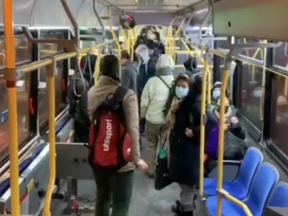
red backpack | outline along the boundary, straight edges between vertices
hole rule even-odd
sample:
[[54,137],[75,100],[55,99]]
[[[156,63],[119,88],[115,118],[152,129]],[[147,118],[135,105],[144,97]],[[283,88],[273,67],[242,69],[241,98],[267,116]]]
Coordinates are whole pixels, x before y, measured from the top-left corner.
[[117,170],[124,166],[130,161],[131,153],[131,141],[130,136],[127,132],[125,117],[122,104],[124,97],[128,90],[128,89],[122,87],[118,87],[115,93],[108,95],[105,101],[96,109],[92,123],[91,123],[89,139],[89,145],[88,158],[90,165],[102,168],[109,168],[115,170]]

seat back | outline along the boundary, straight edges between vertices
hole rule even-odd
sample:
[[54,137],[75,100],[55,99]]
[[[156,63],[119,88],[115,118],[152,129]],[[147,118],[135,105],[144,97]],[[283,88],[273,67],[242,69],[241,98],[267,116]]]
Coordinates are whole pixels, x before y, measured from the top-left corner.
[[288,208],[288,183],[284,182],[279,182],[276,186],[272,193],[269,201],[268,202],[268,206],[275,207],[283,207]]
[[252,181],[257,169],[262,162],[263,160],[263,155],[260,150],[254,147],[250,147],[247,151],[240,167],[237,179],[236,178],[237,183],[247,190],[246,193],[247,195],[250,188],[251,184]]
[[254,216],[258,216],[262,215],[263,211],[264,208],[266,204],[270,193],[272,189],[275,184],[279,179],[279,173],[276,168],[272,165],[268,163],[264,162],[265,163],[261,164],[258,170],[252,183],[248,198],[245,202]]

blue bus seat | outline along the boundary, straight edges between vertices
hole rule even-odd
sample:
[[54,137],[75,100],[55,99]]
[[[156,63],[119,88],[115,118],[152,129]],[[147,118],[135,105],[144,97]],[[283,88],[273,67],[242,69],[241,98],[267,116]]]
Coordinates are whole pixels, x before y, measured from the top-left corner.
[[279,182],[276,186],[271,195],[270,199],[268,203],[268,206],[273,207],[281,207],[288,208],[288,183],[284,182]]
[[[272,189],[275,184],[279,179],[279,173],[277,169],[272,165],[264,162],[259,168],[252,183],[247,199],[243,201],[247,206],[250,210],[253,216],[262,216],[263,210],[267,202],[270,193]],[[232,202],[223,198],[222,199],[222,216],[246,216],[245,212],[238,206]],[[217,216],[217,196],[210,196],[206,201],[206,205],[207,211],[210,216]]]
[[[251,185],[251,183],[255,174],[257,169],[262,162],[263,160],[263,155],[260,150],[254,147],[250,147],[246,153],[241,165],[239,169],[239,172],[237,178],[233,181],[223,181],[223,189],[229,193],[232,196],[238,199],[243,200],[247,195]],[[204,187],[203,189],[205,196],[216,196],[217,194],[217,179],[213,178],[204,178]]]

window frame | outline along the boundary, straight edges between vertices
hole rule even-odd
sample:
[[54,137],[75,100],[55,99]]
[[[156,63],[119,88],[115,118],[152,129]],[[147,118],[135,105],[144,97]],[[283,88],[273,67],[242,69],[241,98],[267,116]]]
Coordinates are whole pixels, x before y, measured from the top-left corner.
[[[68,75],[68,71],[70,63],[70,61],[68,58],[67,60],[63,60],[63,65],[62,80],[61,87],[63,91],[62,92],[62,103],[68,105],[67,99],[67,95]],[[43,34],[48,33],[64,34],[64,39],[68,39],[68,41],[71,37],[71,31],[68,29],[61,29],[53,30],[55,29],[51,29],[47,30],[42,30],[38,32],[38,37],[39,39],[43,38]],[[49,57],[64,53],[66,52],[65,48],[63,48],[63,50],[56,52],[51,55],[47,54],[48,55],[41,55],[41,53],[40,44],[38,45],[39,53],[39,58],[40,60]],[[48,124],[49,126],[48,119],[41,126],[39,123],[39,127],[40,135],[44,135],[48,129]],[[56,118],[59,114],[63,113],[62,112],[65,108],[59,113],[55,116]],[[39,70],[39,79],[40,77],[40,68]]]
[[[268,71],[266,71],[265,93],[264,108],[264,120],[263,137],[263,141],[268,151],[267,151],[272,158],[274,160],[281,166],[284,171],[288,174],[288,155],[283,152],[277,145],[273,143],[271,131],[271,122],[274,122],[273,118],[277,117],[276,116],[276,108],[277,92],[273,87],[273,81],[278,75],[272,72]],[[267,51],[267,57],[266,62],[267,68],[271,68],[272,69],[278,73],[281,74],[288,76],[286,71],[281,71],[278,67],[274,67],[274,49],[272,48],[268,48]]]
[[[33,138],[37,136],[37,127],[38,105],[38,75],[37,71],[34,71],[30,73],[30,82],[29,99],[28,104],[29,102],[29,135],[23,142],[19,143],[18,144],[18,148],[20,149],[33,139]],[[25,60],[17,62],[15,62],[15,66],[16,68],[25,64],[30,63],[36,60],[38,60],[38,48],[37,44],[32,43],[31,46],[31,59],[29,60]],[[1,164],[7,162],[9,159],[9,152],[8,152],[0,158],[0,162]],[[17,36],[25,36],[23,32],[21,31],[15,31],[14,29],[14,35]],[[30,32],[34,37],[38,35],[36,30],[31,30]],[[4,73],[5,67],[0,67],[0,75]],[[4,32],[0,32],[0,36],[4,36]],[[32,114],[32,108],[34,112]]]

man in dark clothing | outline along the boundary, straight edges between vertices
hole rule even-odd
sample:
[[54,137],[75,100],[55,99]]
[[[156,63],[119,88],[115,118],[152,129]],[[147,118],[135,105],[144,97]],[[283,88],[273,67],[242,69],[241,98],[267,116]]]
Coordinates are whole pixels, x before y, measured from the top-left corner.
[[128,88],[132,90],[136,93],[137,93],[137,78],[138,74],[137,70],[137,66],[131,62],[130,61],[130,56],[127,51],[128,50],[123,50],[121,53],[121,63],[122,67],[121,74],[121,83],[123,87]]
[[94,74],[95,66],[97,60],[97,56],[93,54],[89,54],[87,55],[82,57],[80,63],[81,68],[83,72],[84,78],[89,82],[93,75]]
[[184,66],[186,70],[186,72],[190,74],[191,75],[195,74],[196,73],[200,71],[197,68],[197,61],[196,57],[192,57],[194,56],[190,57],[184,62]]
[[92,55],[83,56],[81,59],[80,64],[83,74],[78,71],[71,80],[70,84],[68,88],[68,98],[70,107],[69,110],[70,117],[74,119],[74,142],[86,142],[88,141],[90,122],[88,115],[87,106],[87,99],[88,101],[87,95],[89,88],[89,81],[93,75],[97,56],[90,54]]
[[[158,56],[154,54],[154,50],[151,49],[146,45],[139,45],[136,50],[136,54],[138,57],[139,74],[137,84],[137,89],[138,97],[140,97],[141,99],[142,92],[146,83],[151,77],[155,76],[156,72],[156,65],[158,58]],[[149,44],[147,45],[152,46],[153,45]]]

